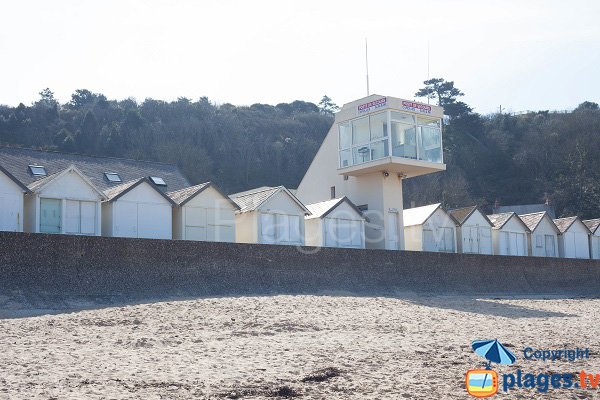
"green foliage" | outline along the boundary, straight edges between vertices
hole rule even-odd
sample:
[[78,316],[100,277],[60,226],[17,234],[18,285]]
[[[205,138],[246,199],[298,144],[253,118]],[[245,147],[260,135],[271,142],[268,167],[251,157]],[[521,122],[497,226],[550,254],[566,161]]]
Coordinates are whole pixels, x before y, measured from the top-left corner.
[[339,110],[339,107],[333,102],[331,98],[326,95],[324,95],[319,103],[319,108],[320,110],[323,114],[332,115]]
[[428,80],[424,81],[425,87],[420,89],[415,95],[415,97],[424,98],[428,98],[436,100],[438,105],[444,107],[445,114],[451,118],[454,118],[468,114],[473,110],[465,103],[457,100],[457,98],[464,95],[459,89],[455,87],[453,81],[446,81],[442,78],[433,78]]

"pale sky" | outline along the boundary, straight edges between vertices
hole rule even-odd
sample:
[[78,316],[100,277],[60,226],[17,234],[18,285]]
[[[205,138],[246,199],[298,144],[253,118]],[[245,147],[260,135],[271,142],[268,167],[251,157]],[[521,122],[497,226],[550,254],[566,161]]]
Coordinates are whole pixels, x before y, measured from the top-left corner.
[[348,1],[305,0],[299,1],[101,0],[13,0],[3,2],[0,29],[0,105],[31,104],[43,88],[50,87],[62,103],[68,101],[73,90],[83,88],[106,95],[110,99],[134,98],[140,102],[149,97],[170,101],[183,96],[194,100],[206,95],[212,102],[245,105],[256,103],[274,104],[296,100],[318,102],[325,93],[339,105],[365,96],[365,37],[369,45],[369,69],[371,93],[411,99],[427,76],[427,47],[430,47],[430,76],[452,80],[466,95],[462,99],[481,113],[496,111],[499,106],[512,111],[571,109],[585,100],[600,102],[600,1],[482,1]]

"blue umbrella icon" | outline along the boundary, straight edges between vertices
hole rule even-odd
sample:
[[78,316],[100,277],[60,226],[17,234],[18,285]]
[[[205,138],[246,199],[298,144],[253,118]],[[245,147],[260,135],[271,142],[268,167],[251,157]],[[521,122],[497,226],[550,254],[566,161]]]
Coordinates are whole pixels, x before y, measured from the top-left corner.
[[489,369],[492,362],[500,364],[513,364],[516,359],[515,355],[496,339],[492,340],[477,340],[472,342],[472,347],[476,354],[480,355],[488,360],[487,367]]

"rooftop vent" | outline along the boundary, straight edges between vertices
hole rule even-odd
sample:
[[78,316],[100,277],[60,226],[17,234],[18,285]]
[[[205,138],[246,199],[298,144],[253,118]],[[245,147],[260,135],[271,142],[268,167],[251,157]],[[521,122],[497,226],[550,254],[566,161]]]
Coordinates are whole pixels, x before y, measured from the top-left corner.
[[28,166],[30,173],[34,176],[40,177],[43,176],[47,176],[47,172],[44,166],[30,165]]

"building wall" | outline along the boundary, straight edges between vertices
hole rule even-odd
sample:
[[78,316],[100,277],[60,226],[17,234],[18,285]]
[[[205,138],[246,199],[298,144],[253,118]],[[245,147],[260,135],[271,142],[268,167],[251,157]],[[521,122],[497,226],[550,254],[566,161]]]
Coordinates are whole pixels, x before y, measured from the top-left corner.
[[423,251],[423,236],[422,225],[412,225],[414,226],[404,227],[405,247],[406,250],[415,251]]
[[590,235],[590,244],[591,258],[596,259],[600,259],[600,229],[597,229],[595,233],[592,235]]
[[0,173],[0,231],[5,231],[22,232],[24,228],[24,196],[23,189],[1,172]]
[[[537,257],[546,257],[546,236],[551,236],[554,244],[554,257],[559,257],[558,236],[556,230],[553,226],[553,222],[546,215],[533,232],[528,237],[529,246],[530,250],[529,255]],[[538,240],[541,240],[542,247],[538,247]],[[550,251],[551,247],[549,247]]]
[[[455,223],[447,213],[439,207],[425,222],[422,226],[422,230],[421,231],[424,236],[424,230],[429,230],[433,232],[433,237],[436,247],[440,248],[443,237],[443,232],[441,228],[450,229],[452,237],[451,239],[452,247],[451,252],[457,252],[456,233],[456,227]],[[425,239],[423,235],[422,244],[425,247]],[[421,249],[425,250],[424,247]]]
[[236,241],[235,222],[235,208],[228,199],[224,198],[218,191],[210,186],[203,191],[188,202],[184,206],[175,208],[174,213],[176,219],[174,222],[175,231],[177,235],[176,239],[193,240],[187,235],[186,222],[191,213],[200,211],[206,214],[206,222],[203,226],[211,225],[219,227],[218,238],[207,233],[206,240],[212,241],[215,240],[219,241],[232,242]]
[[324,242],[323,231],[324,227],[323,220],[320,218],[314,218],[310,219],[305,219],[305,243],[307,246],[311,246],[324,247]]
[[257,209],[257,231],[256,236],[259,244],[261,241],[262,221],[259,214],[278,214],[298,216],[300,225],[299,230],[299,235],[300,243],[304,245],[305,237],[305,215],[306,211],[301,208],[285,191],[280,191],[273,195]]
[[258,231],[259,233],[258,217],[259,213],[255,211],[250,212],[238,213],[235,214],[235,221],[236,243],[258,243]]
[[392,296],[422,294],[497,295],[538,295],[597,296],[600,285],[600,261],[533,257],[499,257],[476,255],[324,248],[315,253],[309,249],[302,251],[290,246],[250,245],[246,244],[93,237],[0,232],[0,242],[5,250],[0,258],[0,294],[17,297],[14,303],[34,306],[42,301],[55,302],[58,307],[68,307],[79,302],[89,304],[135,302],[177,297],[197,297],[254,295],[348,293],[360,295]]
[[585,259],[590,257],[589,238],[589,232],[583,223],[579,220],[576,220],[566,232],[558,236],[559,250],[560,256],[564,258],[578,258]]
[[353,244],[351,238],[336,237],[340,243],[335,246],[330,247],[365,248],[365,227],[364,218],[353,209],[347,202],[343,202],[339,205],[323,218],[310,218],[305,220],[306,241],[306,245],[319,246],[331,246],[327,241],[328,232],[326,231],[331,224],[335,224],[339,221],[352,221],[359,228],[350,233],[360,240],[360,244]]

